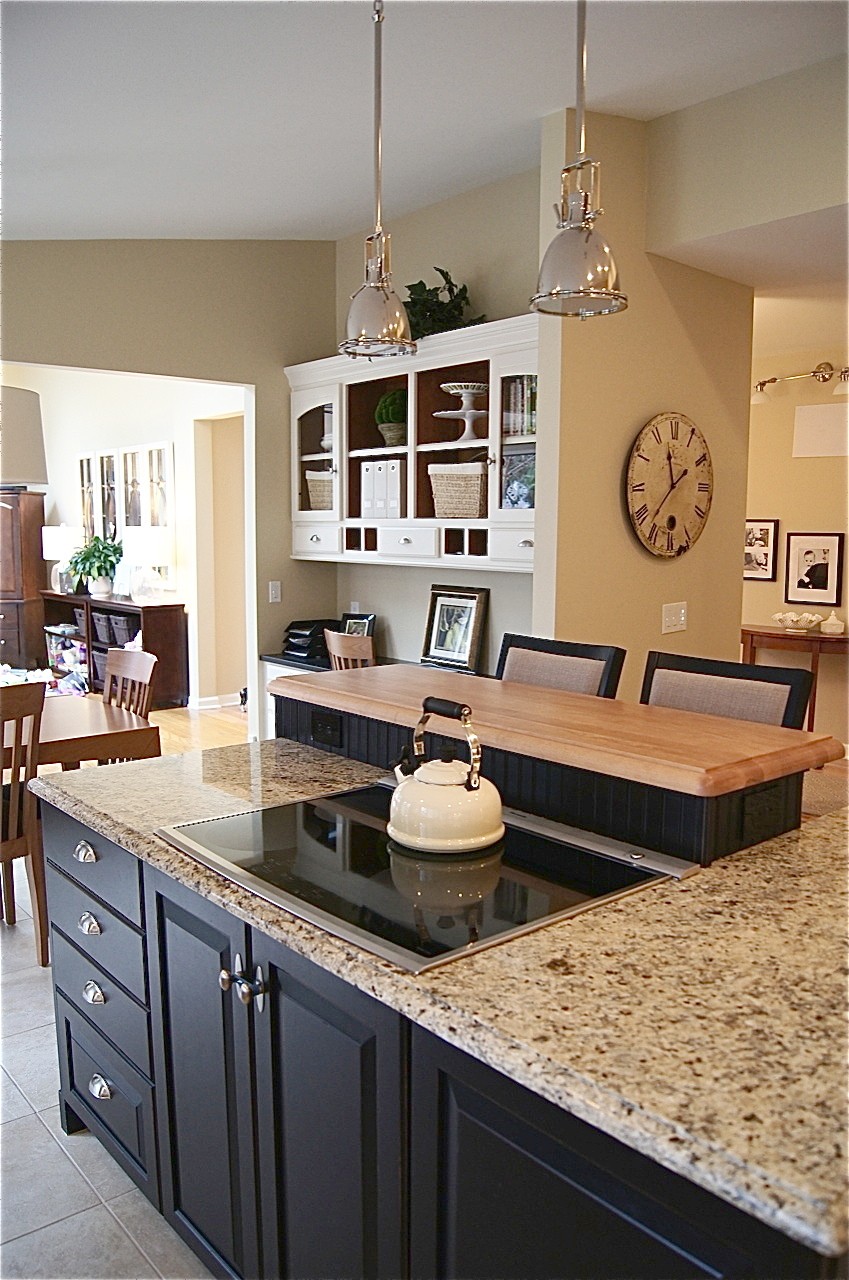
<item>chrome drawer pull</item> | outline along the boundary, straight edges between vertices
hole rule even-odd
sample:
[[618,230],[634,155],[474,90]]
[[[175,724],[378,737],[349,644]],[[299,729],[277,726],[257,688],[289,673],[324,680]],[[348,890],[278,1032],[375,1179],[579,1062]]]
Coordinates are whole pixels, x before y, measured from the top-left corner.
[[113,1096],[111,1087],[103,1076],[98,1074],[94,1074],[88,1083],[88,1090],[93,1097],[99,1100],[110,1100]]
[[412,541],[410,537],[404,536],[399,539],[399,545],[411,545]]
[[85,911],[80,917],[78,923],[78,931],[85,935],[102,935],[102,928],[98,920],[91,912]]
[[317,543],[321,541],[319,534],[312,534],[309,539],[311,543]]
[[529,539],[523,539],[517,544],[521,548],[534,548],[534,541]]
[[98,859],[98,855],[88,841],[82,840],[76,846],[73,852],[74,859],[82,863],[95,863]]
[[83,990],[84,999],[91,1005],[103,1005],[107,1002],[103,991],[96,982],[92,980],[88,980],[85,984]]

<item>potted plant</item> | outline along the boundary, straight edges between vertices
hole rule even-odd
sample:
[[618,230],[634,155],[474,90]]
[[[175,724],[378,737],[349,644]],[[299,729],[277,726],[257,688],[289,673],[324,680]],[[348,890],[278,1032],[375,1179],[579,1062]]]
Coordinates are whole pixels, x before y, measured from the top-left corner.
[[407,285],[408,297],[405,304],[410,324],[411,336],[415,339],[459,328],[481,323],[487,318],[483,315],[464,320],[463,312],[471,306],[466,285],[456,285],[447,271],[434,266],[435,271],[442,277],[443,284],[428,288],[423,280]]
[[406,388],[396,388],[387,391],[381,396],[375,410],[375,421],[387,446],[399,446],[406,443],[407,393]]
[[96,535],[81,548],[73,553],[69,560],[69,570],[78,578],[87,578],[89,593],[94,597],[104,598],[112,595],[112,586],[115,570],[123,555],[122,542],[102,538]]

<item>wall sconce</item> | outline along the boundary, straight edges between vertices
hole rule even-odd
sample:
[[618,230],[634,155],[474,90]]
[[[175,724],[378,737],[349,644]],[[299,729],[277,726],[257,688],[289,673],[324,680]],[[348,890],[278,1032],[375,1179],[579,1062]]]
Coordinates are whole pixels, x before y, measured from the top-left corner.
[[[765,391],[768,386],[793,380],[812,377],[821,384],[827,384],[836,373],[831,363],[826,361],[818,364],[815,369],[794,375],[787,375],[783,377],[773,377],[758,381],[755,385],[751,400],[751,404],[761,404],[769,402],[770,398]],[[832,394],[849,394],[849,367],[845,367],[837,372],[838,382]]]

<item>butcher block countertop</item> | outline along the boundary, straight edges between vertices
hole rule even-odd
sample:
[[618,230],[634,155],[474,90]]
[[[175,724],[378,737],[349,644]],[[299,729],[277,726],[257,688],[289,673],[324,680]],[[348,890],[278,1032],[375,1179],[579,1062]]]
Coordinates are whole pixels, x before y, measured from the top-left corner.
[[[483,745],[690,795],[715,797],[806,770],[843,757],[844,747],[829,735],[770,726],[472,676],[421,666],[400,664],[343,671],[327,671],[274,678],[267,687],[272,694],[413,728],[421,713],[423,699],[430,695],[470,705],[474,727]],[[433,718],[428,727],[450,736],[465,737],[457,721]]]
[[[678,882],[666,882],[417,976],[342,941],[233,885],[154,836],[157,827],[305,799],[374,782],[381,771],[283,739],[40,777],[32,785],[39,796],[284,944],[531,1090],[812,1249],[834,1256],[847,1249],[846,983],[847,811],[807,822],[802,828],[725,858]],[[457,682],[428,676],[432,691],[453,694]]]

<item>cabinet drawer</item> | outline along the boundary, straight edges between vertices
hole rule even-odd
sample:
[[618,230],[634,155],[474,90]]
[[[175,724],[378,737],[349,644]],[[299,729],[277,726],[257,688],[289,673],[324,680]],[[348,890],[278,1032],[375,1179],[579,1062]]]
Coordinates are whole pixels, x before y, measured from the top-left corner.
[[74,1006],[135,1065],[149,1077],[151,1072],[147,1012],[112,979],[54,928],[51,932],[51,952],[55,985]]
[[418,558],[436,559],[439,553],[439,528],[431,526],[422,528],[403,525],[384,525],[377,528],[377,554],[387,557]]
[[305,524],[293,526],[293,555],[300,556],[337,554],[341,552],[342,536],[341,526],[337,524]]
[[527,528],[517,528],[513,529],[489,529],[489,560],[532,564],[534,556],[534,530]]
[[95,901],[78,885],[47,864],[47,885],[49,916],[52,924],[73,940],[75,945],[104,971],[116,979],[144,1004],[146,999],[143,938],[104,905]]
[[92,1131],[158,1208],[158,1186],[154,1129],[153,1092],[151,1084],[110,1046],[62,996],[57,994],[56,1002],[60,1073],[63,1100]]
[[[133,855],[51,806],[42,805],[45,856],[55,865],[114,910],[136,924],[141,925],[140,863]],[[94,860],[80,861],[81,855],[90,858],[93,853]]]

